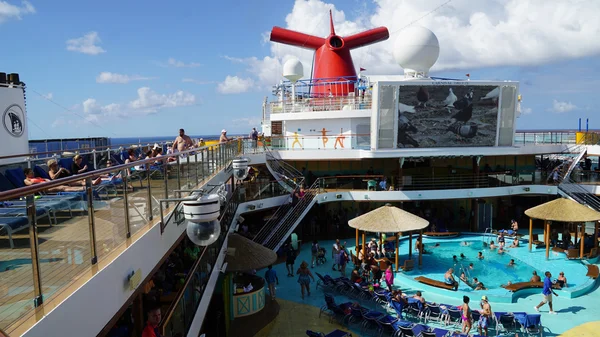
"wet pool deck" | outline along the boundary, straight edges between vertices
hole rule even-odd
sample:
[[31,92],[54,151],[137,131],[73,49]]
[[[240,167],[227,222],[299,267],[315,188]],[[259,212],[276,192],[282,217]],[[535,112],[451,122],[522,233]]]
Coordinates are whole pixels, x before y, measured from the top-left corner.
[[[280,300],[281,308],[279,316],[270,324],[258,333],[257,336],[304,336],[307,328],[327,333],[337,328],[349,330],[334,323],[330,324],[327,317],[318,318],[319,308],[324,305],[323,290],[316,290],[316,281],[311,283],[311,296],[300,297],[300,288],[296,277],[287,277],[285,263],[273,266],[277,273],[280,283],[277,287],[277,296]],[[544,326],[544,336],[558,336],[571,329],[569,336],[586,336],[589,331],[597,333],[588,336],[600,336],[597,331],[584,324],[596,321],[600,310],[600,293],[597,281],[586,294],[575,298],[562,294],[554,299],[554,308],[558,315],[549,315],[547,305],[541,308],[542,325]],[[563,254],[556,255],[551,252],[549,261],[545,262],[545,252],[541,249],[532,253],[527,253],[527,245],[523,245],[520,249],[512,251],[520,260],[530,263],[538,269],[543,270],[550,269],[556,275],[560,270],[564,270],[568,277],[570,271],[574,271],[567,266],[571,263],[581,264],[581,262],[567,261]],[[480,297],[474,298],[473,293],[434,290],[422,284],[404,284],[401,272],[396,274],[394,285],[411,294],[420,289],[427,301],[460,305],[463,294],[469,295],[476,304]],[[534,307],[541,301],[541,289],[533,289],[532,291],[521,293],[514,299],[515,303],[502,303],[491,300],[492,310],[499,311],[534,313]],[[321,241],[320,245],[327,249],[327,263],[311,269],[312,273],[328,274],[334,277],[340,276],[339,272],[332,270],[331,251],[332,241]],[[302,261],[310,262],[310,245],[304,244],[294,266],[296,270]],[[408,241],[400,242],[401,261],[407,258]],[[347,238],[347,249],[354,249],[354,238]],[[351,299],[341,296],[335,296],[338,303],[351,301]],[[346,272],[348,277],[353,265],[349,262]],[[478,291],[477,296],[488,295],[486,291]],[[425,239],[425,244],[437,241]],[[358,336],[357,331],[352,331],[353,336]],[[262,276],[264,270],[257,273]]]

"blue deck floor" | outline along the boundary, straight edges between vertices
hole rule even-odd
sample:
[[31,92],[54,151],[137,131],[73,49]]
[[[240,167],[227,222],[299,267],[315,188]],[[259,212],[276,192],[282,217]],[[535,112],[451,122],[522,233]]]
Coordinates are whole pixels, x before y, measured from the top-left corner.
[[[544,336],[557,336],[566,331],[581,324],[597,320],[600,309],[600,292],[597,283],[589,286],[589,291],[580,297],[572,298],[567,294],[562,294],[554,299],[554,308],[558,315],[548,315],[548,306],[541,307],[542,324],[545,328]],[[316,281],[311,283],[311,296],[302,299],[296,276],[288,278],[285,263],[281,263],[273,267],[276,271],[280,281],[277,291],[277,297],[287,300],[311,305],[319,308],[324,305],[323,290],[316,290]],[[435,289],[413,282],[409,282],[400,273],[396,274],[394,285],[405,291],[410,295],[420,289],[427,301],[460,305],[463,293]],[[510,254],[517,254],[518,258],[543,270],[550,269],[556,278],[559,271],[552,268],[565,268],[565,258],[561,255],[551,254],[550,261],[545,261],[545,251],[539,250],[533,253],[528,252],[525,244],[521,250],[512,250]],[[514,299],[515,303],[505,303],[495,302],[491,299],[492,309],[496,311],[503,311],[514,312],[523,311],[534,314],[534,307],[541,301],[541,289],[535,289],[526,292]],[[331,248],[333,241],[321,241],[319,245],[327,249],[327,263],[311,269],[313,273],[317,272],[323,275],[328,274],[334,277],[340,277],[340,272],[332,271]],[[304,244],[294,266],[296,270],[302,261],[310,262],[310,244]],[[477,308],[480,296],[487,295],[491,298],[486,291],[480,291],[475,293],[468,293],[472,300],[472,308]],[[408,249],[408,241],[400,242],[401,261],[406,260]],[[347,249],[354,249],[354,238],[349,238]],[[350,261],[346,270],[346,276],[350,275],[353,265]],[[345,302],[351,300],[339,296],[335,299],[339,302]],[[257,273],[261,276],[264,274],[264,270]],[[425,244],[433,241],[425,239]],[[569,275],[570,268],[564,272]],[[307,320],[315,318],[307,316]],[[500,291],[496,289],[489,292]],[[318,280],[316,274],[314,279]]]

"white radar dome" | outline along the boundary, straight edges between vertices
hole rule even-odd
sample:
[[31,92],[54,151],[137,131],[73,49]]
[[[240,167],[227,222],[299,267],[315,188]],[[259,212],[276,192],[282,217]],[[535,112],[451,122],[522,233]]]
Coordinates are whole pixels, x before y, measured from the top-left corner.
[[430,69],[435,63],[439,56],[439,42],[435,34],[428,29],[421,26],[412,26],[400,32],[397,37],[394,44],[393,55],[397,63],[405,70],[405,74],[420,74],[427,75]]
[[285,62],[283,68],[283,76],[287,79],[292,82],[296,82],[304,76],[303,71],[303,66],[299,59],[293,58]]

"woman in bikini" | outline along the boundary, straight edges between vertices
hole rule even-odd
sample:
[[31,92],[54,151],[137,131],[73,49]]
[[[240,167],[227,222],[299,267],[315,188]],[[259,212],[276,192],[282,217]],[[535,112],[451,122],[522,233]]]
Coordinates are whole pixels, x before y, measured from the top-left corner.
[[472,327],[472,321],[471,310],[469,306],[469,304],[470,298],[467,296],[463,296],[463,304],[461,309],[462,319],[462,332],[467,335],[470,331]]

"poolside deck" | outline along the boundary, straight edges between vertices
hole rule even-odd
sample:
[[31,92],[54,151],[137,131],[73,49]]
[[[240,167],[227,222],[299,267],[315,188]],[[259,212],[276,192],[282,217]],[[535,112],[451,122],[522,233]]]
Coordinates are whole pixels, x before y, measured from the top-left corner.
[[[315,289],[316,282],[311,282],[311,296],[301,299],[297,277],[286,277],[285,263],[273,266],[279,276],[280,284],[277,288],[277,295],[281,308],[279,316],[259,333],[258,336],[304,336],[306,328],[326,333],[336,329],[349,329],[334,323],[330,324],[327,317],[318,318],[318,308],[324,305],[323,291]],[[575,298],[570,298],[562,296],[555,298],[554,303],[558,315],[549,315],[547,306],[541,308],[542,322],[544,329],[544,336],[557,336],[579,325],[598,320],[596,312],[600,312],[600,293],[597,283],[591,291],[581,297]],[[471,297],[473,309],[478,309],[479,296],[490,295],[485,291],[479,291],[475,293],[468,293],[441,290],[437,293],[422,285],[408,285],[403,281],[402,272],[398,272],[393,285],[411,295],[418,290],[422,291],[424,297],[429,301],[460,305],[463,294]],[[524,294],[516,299],[516,303],[499,303],[492,300],[491,304],[494,311],[523,312],[534,313],[533,307],[541,301],[540,288],[533,292]],[[329,254],[327,264],[310,269],[313,273],[317,272],[323,275],[327,274],[337,278],[341,273],[331,270],[332,262]],[[310,245],[303,245],[295,264],[296,269],[302,261],[310,262]],[[337,304],[353,300],[343,296],[335,296]],[[557,265],[560,256],[554,256],[550,263],[553,271]],[[321,241],[320,245],[329,250],[334,241]],[[408,242],[400,242],[400,251],[406,253],[408,248]],[[532,257],[543,256],[543,252],[537,253],[523,253]],[[346,275],[348,277],[353,265],[348,263]],[[360,336],[358,332],[353,325],[352,332],[353,336]],[[585,326],[585,330],[573,330],[587,332],[592,331]],[[263,275],[265,270],[260,270],[257,275]],[[349,237],[346,242],[354,242]],[[570,332],[570,336],[578,335]],[[347,246],[350,250],[355,247]],[[407,257],[402,255],[401,260]],[[564,258],[559,261],[568,261]],[[589,336],[584,334],[580,336]]]

